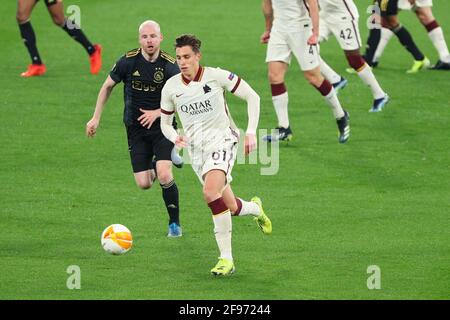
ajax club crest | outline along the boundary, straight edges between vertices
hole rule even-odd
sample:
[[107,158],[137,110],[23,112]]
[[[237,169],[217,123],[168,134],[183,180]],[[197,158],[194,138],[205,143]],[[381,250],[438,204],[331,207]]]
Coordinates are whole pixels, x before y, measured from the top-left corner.
[[164,70],[161,68],[157,68],[155,69],[154,78],[154,82],[157,83],[162,83],[164,80]]

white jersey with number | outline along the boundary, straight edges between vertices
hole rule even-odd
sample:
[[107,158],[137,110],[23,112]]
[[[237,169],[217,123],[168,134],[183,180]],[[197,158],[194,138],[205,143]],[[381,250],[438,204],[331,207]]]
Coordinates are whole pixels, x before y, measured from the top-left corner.
[[225,90],[234,93],[239,86],[241,79],[233,73],[218,68],[200,67],[193,81],[186,79],[181,73],[170,78],[163,87],[161,101],[161,112],[168,115],[177,112],[183,127],[184,134],[188,139],[188,151],[191,158],[191,164],[200,181],[204,184],[204,175],[211,170],[222,170],[226,176],[227,184],[232,181],[231,172],[236,158],[239,139],[239,132],[230,115],[226,101],[224,97]]
[[335,22],[339,23],[341,22],[357,20],[359,18],[359,14],[356,6],[353,0],[319,0],[320,18],[329,22]]
[[272,28],[272,30],[279,31],[292,31],[299,30],[301,26],[303,26],[305,22],[310,21],[309,9],[307,5],[306,0],[272,0],[272,5],[274,17]]

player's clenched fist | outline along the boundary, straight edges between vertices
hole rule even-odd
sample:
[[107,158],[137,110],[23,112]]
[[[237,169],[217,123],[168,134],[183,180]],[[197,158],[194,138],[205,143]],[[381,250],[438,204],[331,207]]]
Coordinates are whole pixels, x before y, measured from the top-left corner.
[[92,118],[86,125],[86,135],[89,137],[93,137],[96,133],[96,129],[97,129],[99,124],[99,120],[94,118]]
[[180,148],[183,148],[188,146],[188,138],[185,136],[177,136],[176,140],[175,141],[175,145]]
[[257,149],[257,140],[256,135],[252,134],[247,134],[245,137],[244,145],[245,149],[245,154],[248,154]]
[[270,30],[267,30],[269,31],[265,31],[261,36],[260,39],[261,43],[266,44],[267,44],[270,38]]

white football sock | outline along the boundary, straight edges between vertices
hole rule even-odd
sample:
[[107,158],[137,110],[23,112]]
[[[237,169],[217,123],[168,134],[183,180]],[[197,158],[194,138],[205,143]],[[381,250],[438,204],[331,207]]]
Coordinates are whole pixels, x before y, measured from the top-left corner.
[[441,27],[438,27],[429,32],[428,35],[437,51],[438,51],[439,56],[441,61],[446,63],[450,63],[450,54],[447,45],[445,41],[444,35]]
[[333,87],[332,89],[328,95],[324,97],[327,102],[331,107],[335,118],[337,119],[341,119],[345,114],[338,99],[335,91]]
[[377,62],[383,53],[389,41],[392,37],[394,34],[391,30],[386,28],[382,28],[381,31],[381,35],[379,43],[376,50],[374,54],[374,59],[373,57],[374,62]]
[[371,68],[366,64],[365,64],[362,69],[358,73],[358,75],[363,82],[368,86],[369,86],[372,92],[374,99],[379,99],[384,97],[385,96],[385,92],[383,91],[373,73]]
[[272,96],[272,98],[273,104],[277,115],[279,127],[280,126],[284,128],[288,128],[289,126],[288,109],[288,93],[287,91],[280,95],[274,96]]
[[249,202],[239,198],[240,202],[241,200],[242,205],[241,212],[240,210],[239,216],[250,215],[255,216],[259,216],[261,212],[259,207],[256,203],[251,201]]
[[213,215],[214,229],[215,236],[216,240],[220,253],[220,258],[224,258],[228,260],[233,261],[232,254],[231,242],[232,234],[232,227],[231,214],[229,210],[224,213],[216,215]]
[[320,71],[325,78],[332,84],[339,82],[341,80],[341,76],[334,71],[324,60],[320,58]]

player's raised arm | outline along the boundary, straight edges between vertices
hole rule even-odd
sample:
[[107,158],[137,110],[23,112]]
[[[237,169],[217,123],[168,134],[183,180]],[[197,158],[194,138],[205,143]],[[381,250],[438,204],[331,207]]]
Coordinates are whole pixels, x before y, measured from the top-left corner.
[[99,124],[104,107],[109,98],[112,91],[116,83],[112,78],[108,75],[107,79],[106,79],[101,88],[98,95],[95,110],[93,116],[90,120],[86,125],[86,134],[88,137],[92,137],[96,134],[96,130]]

